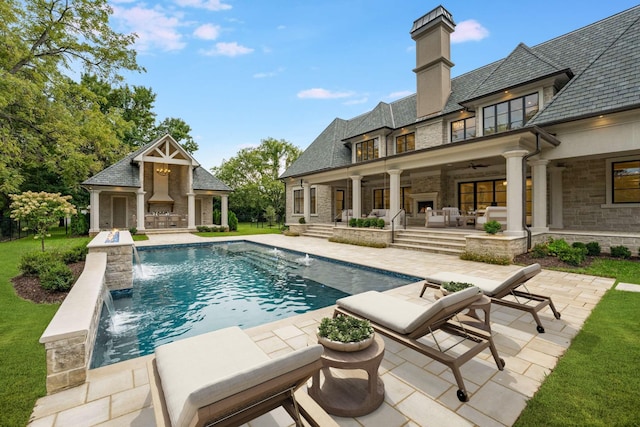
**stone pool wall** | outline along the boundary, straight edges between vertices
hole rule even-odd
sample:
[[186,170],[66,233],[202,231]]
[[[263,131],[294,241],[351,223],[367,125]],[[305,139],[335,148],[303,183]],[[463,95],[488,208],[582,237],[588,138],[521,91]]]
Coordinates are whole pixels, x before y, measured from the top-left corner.
[[107,264],[107,253],[88,253],[84,270],[40,338],[40,343],[45,344],[47,371],[46,385],[48,394],[83,384],[86,379],[86,373],[89,368],[93,346],[102,307],[103,291],[105,284],[105,275]]
[[[94,253],[103,252],[107,254],[106,282],[109,290],[113,290],[128,289],[132,287],[133,275],[133,240],[129,231],[123,230],[115,232],[101,232],[87,245],[89,253]],[[117,232],[117,242],[114,237]]]

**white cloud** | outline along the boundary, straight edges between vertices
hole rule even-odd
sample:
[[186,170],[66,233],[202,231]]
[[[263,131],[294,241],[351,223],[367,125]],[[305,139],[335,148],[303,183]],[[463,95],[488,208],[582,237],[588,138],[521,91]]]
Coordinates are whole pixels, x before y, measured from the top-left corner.
[[392,100],[398,99],[406,97],[415,93],[416,92],[408,91],[397,91],[389,94],[386,98]]
[[455,31],[451,34],[451,43],[460,43],[468,41],[478,41],[488,37],[489,31],[478,22],[472,19],[470,20],[462,21],[456,25]]
[[158,48],[164,51],[173,51],[182,49],[187,45],[182,40],[182,36],[177,29],[184,25],[177,16],[168,16],[162,10],[145,8],[137,6],[129,9],[113,6],[113,17],[121,22],[129,31],[137,34],[136,45],[136,49],[141,52],[147,51],[154,48]]
[[347,98],[353,96],[355,92],[337,92],[324,89],[320,88],[313,88],[298,92],[297,97],[304,99],[328,99]]
[[193,35],[199,39],[208,40],[213,40],[217,39],[220,33],[220,27],[212,24],[203,24],[194,30]]
[[253,77],[258,79],[261,78],[267,78],[274,77],[280,74],[284,71],[284,70],[283,66],[277,69],[278,70],[267,72],[262,72],[254,74]]
[[241,55],[248,54],[254,51],[254,49],[250,48],[240,45],[236,42],[227,43],[225,42],[218,42],[212,49],[199,51],[206,56],[226,56],[233,57]]
[[177,4],[184,7],[188,7],[201,8],[213,11],[229,10],[233,7],[227,4],[221,3],[221,0],[176,0]]

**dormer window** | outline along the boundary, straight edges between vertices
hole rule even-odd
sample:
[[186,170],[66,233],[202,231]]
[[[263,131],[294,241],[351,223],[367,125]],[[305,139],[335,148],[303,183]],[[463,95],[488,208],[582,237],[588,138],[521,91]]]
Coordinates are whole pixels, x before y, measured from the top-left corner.
[[355,143],[356,158],[356,162],[358,162],[375,159],[379,157],[379,148],[378,139],[374,138],[360,143]]
[[484,122],[483,131],[483,135],[490,135],[496,133],[523,127],[539,110],[538,92],[483,108],[483,118]]
[[454,142],[468,139],[476,137],[476,120],[475,116],[451,122],[451,142]]
[[396,154],[402,153],[415,150],[415,133],[411,133],[403,135],[396,137]]

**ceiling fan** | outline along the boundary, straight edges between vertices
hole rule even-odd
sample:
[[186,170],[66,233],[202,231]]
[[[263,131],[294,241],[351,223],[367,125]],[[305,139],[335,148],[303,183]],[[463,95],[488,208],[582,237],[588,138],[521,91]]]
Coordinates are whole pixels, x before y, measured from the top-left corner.
[[491,165],[485,164],[483,164],[470,162],[468,167],[473,169],[489,167]]

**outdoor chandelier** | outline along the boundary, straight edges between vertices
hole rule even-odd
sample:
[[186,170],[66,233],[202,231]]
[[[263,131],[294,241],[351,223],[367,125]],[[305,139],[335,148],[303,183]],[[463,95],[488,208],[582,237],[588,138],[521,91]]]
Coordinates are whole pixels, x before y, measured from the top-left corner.
[[168,167],[168,165],[164,165],[164,167],[160,167],[156,169],[156,171],[159,175],[164,176],[168,175],[171,171]]

